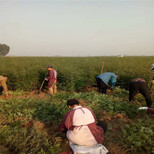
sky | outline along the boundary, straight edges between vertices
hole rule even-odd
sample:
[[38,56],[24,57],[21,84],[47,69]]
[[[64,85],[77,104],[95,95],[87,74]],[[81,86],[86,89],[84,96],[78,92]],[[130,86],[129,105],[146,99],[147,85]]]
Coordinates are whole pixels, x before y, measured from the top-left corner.
[[10,51],[8,55],[13,56],[102,56],[125,55],[134,56],[132,55],[142,56],[140,55],[154,56],[154,0],[0,0],[0,43],[10,45]]

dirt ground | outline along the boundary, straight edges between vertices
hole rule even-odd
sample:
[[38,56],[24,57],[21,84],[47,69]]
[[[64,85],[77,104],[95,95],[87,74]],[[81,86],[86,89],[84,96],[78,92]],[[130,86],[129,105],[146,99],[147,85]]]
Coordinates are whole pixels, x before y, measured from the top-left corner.
[[[23,95],[13,94],[13,91],[9,91],[12,93],[10,94],[8,94],[10,95],[6,98],[5,95],[0,95],[0,99],[5,99],[18,98],[47,98],[51,96],[48,92],[47,88],[44,89],[40,92],[37,91],[39,90],[34,90],[30,92],[27,92]],[[97,91],[97,87],[84,87],[83,90],[83,92]],[[107,91],[108,94],[112,93],[112,91],[108,90]],[[59,91],[57,92],[61,92],[63,91]],[[84,105],[86,104],[81,104]]]
[[8,148],[2,145],[0,145],[0,154],[13,154]]
[[43,91],[43,92],[38,93],[38,91],[33,91],[29,92],[23,95],[11,95],[11,94],[6,98],[4,95],[0,95],[0,99],[7,99],[16,98],[14,97],[19,98],[45,98],[51,96],[49,94]]

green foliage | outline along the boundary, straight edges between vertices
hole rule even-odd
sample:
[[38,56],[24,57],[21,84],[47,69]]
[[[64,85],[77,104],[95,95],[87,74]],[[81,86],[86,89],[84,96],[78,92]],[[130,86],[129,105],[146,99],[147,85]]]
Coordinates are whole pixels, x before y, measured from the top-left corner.
[[[118,143],[124,144],[133,151],[140,151],[151,152],[153,144],[153,124],[146,115],[142,112],[136,109],[140,106],[133,103],[128,103],[125,98],[128,97],[128,91],[119,88],[115,88],[113,95],[104,95],[96,92],[76,93],[72,93],[64,92],[58,93],[49,98],[43,99],[29,98],[21,99],[17,98],[13,98],[9,100],[0,99],[0,144],[6,145],[16,153],[52,153],[57,154],[61,151],[61,146],[59,142],[53,141],[53,137],[64,137],[57,129],[65,113],[69,110],[66,105],[67,100],[74,98],[81,100],[86,103],[85,107],[86,106],[91,108],[94,112],[97,118],[100,119],[104,118],[105,115],[101,114],[104,110],[111,117],[118,113],[122,113],[126,118],[126,119],[130,118],[132,121],[136,118],[142,115],[141,119],[147,118],[144,120],[138,121],[132,124],[128,123],[127,125],[120,125],[120,128],[123,128],[123,131],[117,134],[122,136]],[[37,122],[49,124],[49,128],[41,130],[37,128],[34,124]],[[24,92],[16,92],[16,96],[18,94],[20,95]],[[56,128],[56,132],[51,132],[54,127]],[[29,127],[28,123],[33,124]],[[110,134],[114,133],[111,129]]]
[[47,135],[45,131],[43,132],[41,132],[37,129],[33,127],[31,128],[22,127],[17,123],[12,123],[11,125],[7,125],[1,126],[0,133],[0,143],[6,145],[11,149],[17,154],[22,153],[38,153],[42,154],[43,153],[49,153],[47,154],[53,153],[58,154],[59,152],[58,147],[53,147],[51,141],[49,140]]
[[7,74],[9,77],[8,85],[9,89],[16,90],[33,90],[40,87],[41,84],[47,71],[45,67],[51,63],[58,73],[58,89],[62,90],[66,90],[71,92],[74,91],[81,91],[86,86],[96,86],[96,76],[100,74],[101,66],[104,60],[104,72],[113,72],[119,75],[119,78],[116,85],[124,88],[128,89],[128,86],[131,79],[138,77],[144,78],[149,83],[153,75],[150,71],[150,67],[153,62],[154,57],[125,57],[121,58],[117,57],[76,57],[72,58],[62,57],[1,57],[0,62],[1,60],[0,70],[1,70],[0,74]]
[[4,44],[0,44],[0,56],[4,56],[8,54],[10,49],[10,48],[8,45]]
[[133,153],[135,152],[142,153],[145,151],[148,153],[154,152],[154,121],[149,120],[146,118],[143,120],[138,120],[137,122],[133,123],[130,125],[126,125],[124,129],[122,131],[122,137],[123,143],[125,143],[128,148],[130,148]]
[[33,114],[33,118],[36,120],[40,121],[44,120],[42,121],[53,121],[55,123],[59,123],[61,121],[62,117],[68,110],[66,104],[66,102],[59,102],[61,101],[57,102],[59,101],[54,102],[52,101],[51,103],[43,102],[39,102],[37,105],[36,110],[35,108],[35,113]]
[[22,95],[23,96],[27,93],[25,91],[21,91],[18,90],[14,91],[9,91],[8,94],[14,96]]
[[21,100],[23,99],[18,99],[14,98],[16,99],[12,99],[8,101],[5,101],[5,102],[0,100],[1,104],[0,102],[0,113],[1,113],[6,117],[8,117],[8,120],[12,121],[16,119],[16,118],[20,116],[23,117],[21,116],[28,118],[28,119],[32,119],[32,115],[34,112],[33,108],[34,108],[36,104],[35,103],[37,102],[33,102],[33,99],[27,99]]

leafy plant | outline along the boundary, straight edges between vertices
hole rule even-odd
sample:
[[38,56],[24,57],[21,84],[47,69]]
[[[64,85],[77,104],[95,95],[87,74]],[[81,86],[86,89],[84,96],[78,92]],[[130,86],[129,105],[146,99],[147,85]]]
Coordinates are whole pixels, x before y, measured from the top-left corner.
[[150,152],[154,151],[154,140],[153,142],[154,134],[154,122],[150,120],[146,119],[147,120],[139,120],[136,122],[126,126],[122,131],[122,139],[125,144],[128,148],[131,148],[132,152],[137,152],[141,153],[145,151],[148,153],[152,153]]

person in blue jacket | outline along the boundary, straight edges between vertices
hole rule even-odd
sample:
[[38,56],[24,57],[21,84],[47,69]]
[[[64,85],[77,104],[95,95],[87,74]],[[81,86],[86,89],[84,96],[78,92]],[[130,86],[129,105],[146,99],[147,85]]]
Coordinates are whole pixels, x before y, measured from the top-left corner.
[[98,87],[99,92],[102,93],[106,94],[107,90],[109,87],[110,84],[111,88],[111,89],[115,86],[117,79],[118,76],[116,74],[109,72],[105,72],[107,73],[103,73],[97,76],[96,79]]

